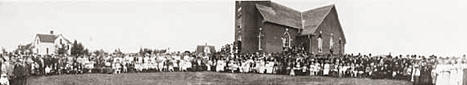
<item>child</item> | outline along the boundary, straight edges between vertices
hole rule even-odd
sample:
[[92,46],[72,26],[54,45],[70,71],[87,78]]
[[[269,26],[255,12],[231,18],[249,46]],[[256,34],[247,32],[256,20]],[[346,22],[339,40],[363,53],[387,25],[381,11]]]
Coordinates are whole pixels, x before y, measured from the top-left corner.
[[2,72],[0,79],[0,85],[9,85],[9,81],[7,75],[3,73]]

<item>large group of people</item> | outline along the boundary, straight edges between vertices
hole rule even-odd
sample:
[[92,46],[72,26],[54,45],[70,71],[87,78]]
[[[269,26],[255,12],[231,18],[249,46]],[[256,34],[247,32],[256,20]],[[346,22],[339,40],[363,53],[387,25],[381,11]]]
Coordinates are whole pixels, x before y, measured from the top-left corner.
[[332,55],[319,55],[302,52],[265,53],[238,54],[220,53],[206,54],[184,53],[130,54],[88,55],[69,56],[59,55],[31,55],[5,54],[1,55],[1,77],[0,82],[8,81],[14,85],[23,85],[27,78],[33,76],[42,76],[68,74],[101,73],[115,74],[122,73],[153,72],[190,72],[207,71],[218,72],[241,73],[275,74],[280,75],[303,76],[317,76],[346,77],[362,78],[385,79],[392,79],[412,81],[416,84],[424,85],[431,84],[435,84],[436,72],[442,70],[435,70],[439,59],[433,56],[428,57],[413,55],[401,55],[393,56],[389,55],[381,56],[374,56],[370,54],[364,55],[360,54]]

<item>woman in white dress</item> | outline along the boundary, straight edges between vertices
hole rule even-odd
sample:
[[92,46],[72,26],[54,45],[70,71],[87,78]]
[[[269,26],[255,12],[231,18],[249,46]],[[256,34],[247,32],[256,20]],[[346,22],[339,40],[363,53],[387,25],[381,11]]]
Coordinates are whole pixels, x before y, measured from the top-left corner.
[[323,75],[327,76],[328,75],[329,75],[330,68],[330,64],[329,63],[326,63],[324,64]]
[[144,56],[146,57],[143,57],[143,61],[144,61],[142,64],[143,69],[142,67],[143,72],[144,71],[147,71],[149,69],[150,63],[150,58],[148,56]]
[[433,71],[435,71],[437,75],[436,76],[436,80],[435,84],[438,85],[448,85],[449,80],[450,78],[449,79],[450,71],[449,72],[450,69],[445,67],[447,67],[447,66],[443,64],[439,64],[441,65],[437,65],[435,70]]
[[179,66],[180,64],[179,68],[180,66],[180,71],[184,72],[185,70],[186,72],[186,64],[185,66],[186,61],[184,59],[180,59],[182,60],[179,60]]
[[235,60],[230,60],[229,64],[229,68],[232,73],[234,73],[238,68],[238,66]]
[[270,74],[273,73],[273,69],[274,63],[273,61],[268,61],[266,65],[267,71],[266,69],[266,73]]
[[226,62],[222,59],[221,59],[217,61],[216,70],[216,72],[219,72],[224,71],[225,63]]
[[210,60],[206,60],[205,66],[206,64],[207,71],[211,71],[211,67],[213,64],[214,63]]

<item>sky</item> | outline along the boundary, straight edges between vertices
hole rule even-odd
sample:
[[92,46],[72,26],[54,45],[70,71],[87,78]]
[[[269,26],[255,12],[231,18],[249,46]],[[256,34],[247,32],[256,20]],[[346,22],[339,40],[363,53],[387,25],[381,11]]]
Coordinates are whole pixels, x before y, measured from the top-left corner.
[[[95,50],[102,49],[108,51],[112,51],[119,48],[125,52],[136,52],[141,48],[165,49],[169,48],[174,51],[182,51],[186,50],[193,51],[197,45],[202,45],[206,44],[213,45],[219,48],[223,45],[233,42],[234,32],[234,0],[158,0],[154,1],[150,0],[133,1],[125,0],[43,0],[39,1],[25,0],[0,0],[0,47],[10,50],[14,49],[20,44],[26,44],[32,42],[34,36],[38,33],[45,34],[52,30],[57,34],[62,34],[67,38],[71,40],[76,40],[84,44],[85,47],[91,50]],[[409,54],[451,56],[459,56],[467,54],[467,25],[464,20],[467,20],[467,0],[432,0],[272,0],[272,1],[300,11],[303,11],[330,4],[335,4],[337,9],[339,20],[343,28],[347,42],[345,50],[346,53],[358,53],[378,55],[395,54]]]

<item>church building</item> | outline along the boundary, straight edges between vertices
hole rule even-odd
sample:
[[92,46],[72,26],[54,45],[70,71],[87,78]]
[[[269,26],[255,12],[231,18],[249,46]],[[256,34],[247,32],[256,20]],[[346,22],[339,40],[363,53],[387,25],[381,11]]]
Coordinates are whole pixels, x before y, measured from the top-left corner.
[[334,4],[326,5],[306,11],[298,11],[271,1],[235,1],[235,47],[240,50],[240,53],[245,53],[264,52],[273,53],[282,52],[294,48],[299,48],[314,54],[343,54],[346,41],[341,25],[339,21],[337,12]]

